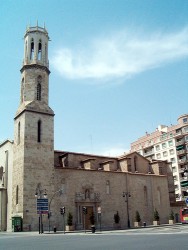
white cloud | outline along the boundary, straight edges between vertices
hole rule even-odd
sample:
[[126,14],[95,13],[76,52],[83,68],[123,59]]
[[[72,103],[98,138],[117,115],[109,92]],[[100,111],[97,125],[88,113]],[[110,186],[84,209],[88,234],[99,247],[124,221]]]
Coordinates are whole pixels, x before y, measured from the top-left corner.
[[188,56],[188,28],[187,28],[175,33],[164,33],[140,34],[142,33],[133,34],[129,31],[124,31],[118,32],[105,38],[99,38],[89,44],[85,44],[81,47],[74,48],[62,48],[56,51],[54,56],[51,60],[52,66],[64,77],[72,79],[111,79],[121,77],[126,78],[153,68],[160,67],[165,64],[178,60]]

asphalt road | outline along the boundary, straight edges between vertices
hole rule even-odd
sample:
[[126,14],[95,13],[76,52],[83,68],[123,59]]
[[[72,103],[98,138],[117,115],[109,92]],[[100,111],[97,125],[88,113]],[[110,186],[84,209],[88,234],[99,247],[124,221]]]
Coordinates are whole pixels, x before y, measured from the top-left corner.
[[96,232],[95,234],[89,233],[73,233],[65,234],[61,233],[57,234],[44,234],[40,235],[36,233],[0,233],[0,250],[56,250],[60,249],[65,250],[87,250],[124,250],[156,250],[184,250],[188,249],[187,245],[188,239],[188,226],[180,226],[176,227],[156,228],[146,228],[135,230],[110,231],[108,232]]

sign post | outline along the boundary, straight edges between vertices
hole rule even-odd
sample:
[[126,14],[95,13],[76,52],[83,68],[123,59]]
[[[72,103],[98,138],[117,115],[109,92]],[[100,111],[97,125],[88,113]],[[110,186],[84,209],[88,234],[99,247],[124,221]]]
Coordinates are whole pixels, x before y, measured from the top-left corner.
[[101,230],[101,207],[99,206],[97,210],[99,219],[100,227],[100,232]]
[[46,198],[38,198],[37,201],[37,214],[39,214],[39,234],[41,233],[42,235],[43,231],[43,227],[42,218],[42,214],[48,214],[48,199]]

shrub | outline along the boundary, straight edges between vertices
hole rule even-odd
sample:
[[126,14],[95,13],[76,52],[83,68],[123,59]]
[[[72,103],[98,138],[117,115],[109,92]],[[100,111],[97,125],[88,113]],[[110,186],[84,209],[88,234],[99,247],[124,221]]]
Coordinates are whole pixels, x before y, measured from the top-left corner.
[[141,219],[140,215],[138,211],[136,211],[135,217],[135,221],[138,222],[142,221],[141,220]]
[[155,209],[154,212],[154,219],[155,221],[159,221],[160,218],[159,215],[158,211]]
[[72,226],[73,222],[73,217],[70,211],[68,214],[67,220],[67,224],[68,226]]
[[170,215],[169,213],[169,218],[170,220],[174,220],[174,213],[171,209]]

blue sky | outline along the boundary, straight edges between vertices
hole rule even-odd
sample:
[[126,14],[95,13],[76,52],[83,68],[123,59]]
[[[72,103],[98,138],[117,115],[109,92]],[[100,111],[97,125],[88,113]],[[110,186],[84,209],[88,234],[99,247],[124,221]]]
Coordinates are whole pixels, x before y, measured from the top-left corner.
[[0,131],[0,142],[8,138],[13,139],[14,124],[13,119],[19,102],[20,84],[20,73],[23,57],[23,38],[27,25],[35,26],[37,21],[40,26],[46,25],[51,41],[49,45],[50,74],[50,107],[55,111],[55,149],[98,154],[112,155],[119,155],[129,150],[131,142],[144,135],[146,131],[150,133],[160,124],[176,124],[178,116],[187,112],[188,90],[188,0],[182,0],[71,0],[50,0],[20,1],[0,0],[0,27],[1,33],[0,46],[1,50],[0,85],[0,114],[1,118]]

